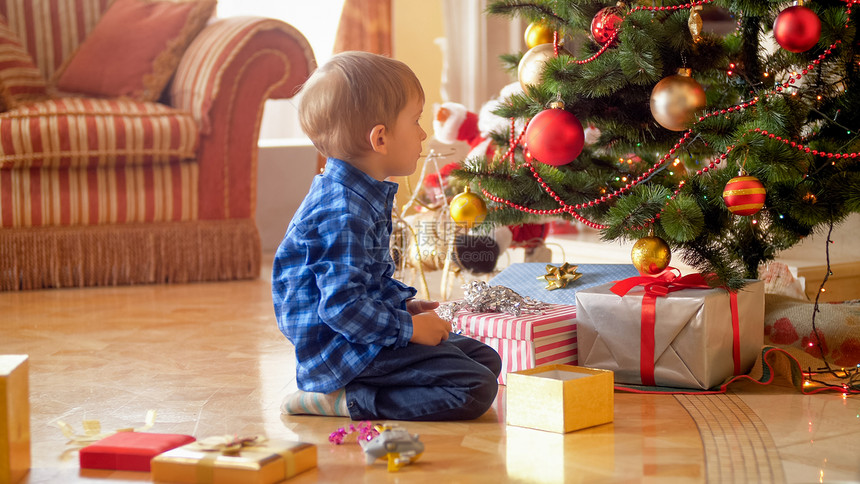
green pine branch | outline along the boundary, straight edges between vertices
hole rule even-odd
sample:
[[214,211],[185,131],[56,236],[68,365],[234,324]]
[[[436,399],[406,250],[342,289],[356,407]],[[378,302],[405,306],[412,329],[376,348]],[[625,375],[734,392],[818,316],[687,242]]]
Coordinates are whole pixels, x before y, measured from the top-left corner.
[[[739,22],[738,30],[723,36],[707,32],[695,43],[687,28],[688,11],[635,12],[625,18],[613,47],[589,63],[574,62],[592,57],[600,48],[591,41],[546,63],[542,82],[513,97],[495,111],[499,116],[529,120],[558,98],[585,125],[599,128],[600,138],[566,166],[552,167],[534,161],[534,168],[550,188],[569,206],[586,203],[619,189],[644,172],[678,143],[681,134],[655,124],[648,103],[655,83],[687,66],[707,93],[707,107],[696,116],[717,112],[694,124],[691,136],[658,170],[623,196],[577,211],[580,215],[609,227],[600,234],[607,240],[640,238],[652,231],[672,245],[675,255],[700,270],[717,275],[713,282],[741,288],[745,279],[756,276],[759,265],[833,221],[837,222],[860,210],[860,162],[856,158],[836,159],[804,151],[753,131],[762,130],[813,150],[838,153],[860,152],[860,56],[856,25],[860,17],[855,11],[847,28],[844,1],[822,0],[808,4],[822,20],[821,40],[810,51],[795,54],[779,48],[769,54],[761,42],[786,4],[777,1],[715,0],[714,4],[729,11]],[[466,160],[453,176],[511,202],[535,210],[558,210],[559,204],[542,188],[525,162],[522,147],[515,149],[515,164],[478,158]],[[568,36],[587,30],[596,11],[607,6],[604,2],[584,0],[500,1],[490,4],[487,12],[545,21]],[[758,178],[768,190],[764,209],[753,217],[732,216],[721,197],[725,184],[741,170]],[[488,224],[515,224],[537,221],[540,217],[512,208],[507,204],[491,202]],[[508,151],[509,131],[490,134],[500,153]],[[515,74],[523,52],[502,55],[502,62]],[[774,88],[805,69],[803,79],[778,92]],[[743,110],[721,111],[741,103],[753,103]],[[824,50],[835,41],[842,41],[828,56]],[[717,168],[696,174],[719,158]],[[673,199],[673,194],[683,179],[683,189]],[[556,216],[571,219],[570,213]]]

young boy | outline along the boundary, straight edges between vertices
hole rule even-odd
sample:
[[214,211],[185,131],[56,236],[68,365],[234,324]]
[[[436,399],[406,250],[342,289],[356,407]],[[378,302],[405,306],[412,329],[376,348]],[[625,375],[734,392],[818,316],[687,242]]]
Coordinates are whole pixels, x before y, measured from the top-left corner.
[[369,53],[349,52],[337,55],[318,69],[305,84],[299,111],[302,128],[320,152],[328,158],[324,174],[315,177],[308,194],[290,224],[274,260],[272,296],[280,329],[296,347],[298,392],[288,395],[281,408],[285,413],[347,416],[353,419],[434,420],[474,419],[485,413],[495,399],[501,363],[498,353],[480,342],[450,333],[452,327],[433,312],[438,303],[412,299],[417,291],[392,278],[394,266],[389,249],[392,226],[391,217],[397,185],[385,178],[410,175],[415,169],[426,134],[419,124],[424,102],[424,92],[415,74],[402,62]]

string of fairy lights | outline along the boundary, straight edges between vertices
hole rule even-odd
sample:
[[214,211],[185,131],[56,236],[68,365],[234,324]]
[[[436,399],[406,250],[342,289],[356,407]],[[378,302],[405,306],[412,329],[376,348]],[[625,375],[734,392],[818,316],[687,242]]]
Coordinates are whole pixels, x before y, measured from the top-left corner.
[[825,284],[833,273],[831,269],[830,252],[830,245],[834,243],[831,237],[834,226],[832,219],[829,224],[825,247],[826,265],[826,272],[817,292],[813,307],[812,320],[812,331],[815,336],[814,340],[808,343],[808,347],[817,347],[818,351],[825,366],[817,369],[807,368],[805,375],[804,387],[808,388],[815,385],[823,389],[833,389],[835,386],[818,378],[819,374],[827,374],[837,379],[845,381],[841,384],[841,389],[845,398],[850,394],[860,394],[860,363],[853,368],[842,368],[838,370],[832,367],[827,358],[826,350],[823,343],[824,339],[816,325],[816,315],[820,312],[819,305],[820,297],[825,291]]
[[[815,59],[799,72],[791,72],[786,81],[778,83],[761,97],[757,96],[727,108],[717,109],[702,115],[692,125],[662,157],[648,169],[618,188],[604,187],[600,197],[582,203],[568,204],[550,186],[537,171],[527,149],[523,166],[527,167],[544,190],[560,207],[556,209],[532,209],[493,194],[479,183],[479,188],[484,196],[491,201],[525,213],[543,216],[567,214],[587,227],[600,230],[610,227],[588,219],[580,214],[580,210],[607,203],[626,194],[639,184],[647,182],[669,162],[684,145],[699,138],[693,135],[698,124],[713,116],[728,116],[752,107],[771,96],[797,96],[801,91],[795,84],[813,71],[843,43],[840,39],[831,44]],[[814,316],[819,312],[819,299],[832,272],[829,251],[833,222],[831,221],[827,239],[826,257],[827,261],[826,274],[817,293],[813,310],[812,325],[816,340],[808,343],[810,347],[817,345],[825,367],[814,370],[809,367],[805,373],[805,391],[809,392],[809,386],[817,385],[819,389],[841,389],[844,396],[860,393],[860,364],[855,368],[833,368],[828,361]],[[761,128],[754,128],[744,133],[722,152],[704,166],[696,171],[694,176],[702,176],[714,169],[749,136],[757,136],[781,142],[804,153],[832,160],[829,166],[838,168],[840,163],[846,166],[856,161],[860,152],[839,153],[816,150],[805,144],[787,139]],[[509,160],[512,168],[516,167],[515,156],[516,149],[521,145],[530,120],[526,120],[521,132],[516,136],[516,120],[511,118],[509,147],[499,161]],[[622,16],[622,20],[636,11],[667,11],[690,10],[710,3],[714,0],[700,0],[695,2],[669,6],[637,6]],[[681,193],[687,180],[680,180],[660,211],[641,225],[625,227],[625,231],[641,231],[656,223],[669,205]],[[571,61],[581,65],[594,61],[608,51],[622,30],[620,26],[597,52],[586,59]],[[837,387],[815,377],[822,374],[826,374],[845,381]],[[846,27],[848,26],[853,5],[860,4],[860,0],[846,0]],[[559,36],[556,30],[553,34],[553,48],[555,56],[559,56]],[[735,66],[730,63],[727,75],[732,76]],[[818,169],[815,174],[829,165],[825,164]],[[853,133],[849,128],[845,128],[849,135]],[[764,76],[769,77],[770,73],[765,71]],[[820,101],[822,96],[817,95],[816,99]]]

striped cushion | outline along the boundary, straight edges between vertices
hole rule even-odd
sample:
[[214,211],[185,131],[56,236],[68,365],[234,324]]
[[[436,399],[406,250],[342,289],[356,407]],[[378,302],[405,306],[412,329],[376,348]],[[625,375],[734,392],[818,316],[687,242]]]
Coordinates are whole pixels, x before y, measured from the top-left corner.
[[4,19],[0,17],[0,98],[3,110],[14,108],[21,103],[48,98],[45,80],[41,72],[35,65],[31,56],[21,44],[16,33],[9,28]]
[[17,33],[22,44],[29,52],[46,79],[51,79],[54,73],[76,49],[98,22],[112,0],[0,0],[0,14],[5,17],[10,28]]
[[24,227],[180,221],[197,220],[198,166],[196,162],[177,162],[163,165],[114,167],[0,169],[0,227]]
[[28,104],[0,115],[0,168],[78,167],[161,164],[196,158],[198,135],[196,123],[189,114],[160,104],[125,100],[101,100],[81,98],[62,98]]

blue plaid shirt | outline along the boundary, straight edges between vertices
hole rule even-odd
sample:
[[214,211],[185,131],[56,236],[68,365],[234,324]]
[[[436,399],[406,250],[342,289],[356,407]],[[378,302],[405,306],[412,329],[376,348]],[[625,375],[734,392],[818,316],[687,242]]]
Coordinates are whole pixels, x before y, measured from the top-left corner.
[[327,393],[343,387],[363,371],[384,346],[404,347],[409,341],[413,332],[411,316],[406,309],[406,300],[416,295],[416,290],[392,278],[394,267],[389,248],[392,226],[391,215],[398,184],[374,179],[345,161],[329,157],[324,174],[314,177],[309,193],[296,213],[276,254],[273,267],[272,295],[279,328],[295,346],[297,361],[297,380],[300,390]]

